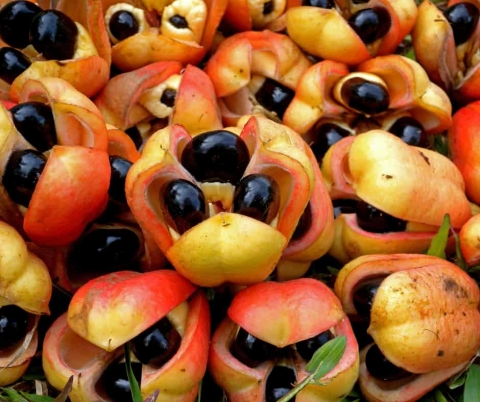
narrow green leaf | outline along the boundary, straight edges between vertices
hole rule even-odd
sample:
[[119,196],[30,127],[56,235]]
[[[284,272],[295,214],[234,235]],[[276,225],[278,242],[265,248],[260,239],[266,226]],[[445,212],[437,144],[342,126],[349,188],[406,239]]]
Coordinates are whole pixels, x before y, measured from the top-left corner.
[[30,402],[50,402],[54,401],[54,398],[49,396],[43,395],[30,394],[20,391],[18,392]]
[[197,402],[200,402],[201,401],[202,391],[203,381],[200,381],[197,397]]
[[23,397],[13,388],[11,387],[7,387],[5,388],[1,388],[1,391],[9,397],[11,402],[28,402],[28,400]]
[[124,345],[125,362],[129,383],[131,388],[132,398],[134,402],[143,402],[143,400],[138,382],[134,375],[131,365],[130,347],[128,342]]
[[320,385],[325,385],[318,381],[337,365],[344,353],[346,345],[346,336],[340,336],[329,341],[316,351],[308,364],[307,363],[306,370],[311,373],[311,374],[304,379],[276,402],[285,402],[289,401],[293,398],[304,388],[310,383],[314,383]]
[[472,364],[469,369],[467,373],[465,384],[464,392],[463,396],[465,401],[480,401],[480,365],[476,364]]
[[446,260],[445,248],[446,248],[449,235],[450,231],[450,219],[449,214],[445,214],[442,224],[437,233],[434,237],[427,252],[428,255],[435,256]]
[[438,402],[449,402],[448,400],[443,394],[440,390],[436,390],[435,393],[435,401]]
[[454,229],[452,227],[451,232],[455,240],[456,256],[456,263],[462,270],[467,271],[469,269],[467,264],[461,252],[460,245],[459,237],[458,236]]
[[434,138],[434,142],[433,146],[435,151],[443,155],[444,156],[448,157],[449,151],[448,147],[448,143],[446,137],[442,135],[435,135]]
[[346,336],[339,336],[329,341],[315,352],[312,358],[306,366],[307,371],[314,374],[314,380],[318,381],[334,368],[342,358],[346,347]]
[[466,376],[466,372],[467,370],[458,373],[447,382],[449,390],[453,390],[462,386],[465,384]]

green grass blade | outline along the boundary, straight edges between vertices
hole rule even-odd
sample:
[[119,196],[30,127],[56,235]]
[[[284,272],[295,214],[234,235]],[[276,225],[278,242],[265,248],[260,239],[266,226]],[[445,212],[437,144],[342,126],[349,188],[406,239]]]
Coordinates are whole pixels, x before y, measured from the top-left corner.
[[131,388],[132,398],[134,402],[143,402],[143,400],[138,382],[133,372],[131,365],[130,347],[128,341],[124,347],[125,358],[125,362],[129,383]]

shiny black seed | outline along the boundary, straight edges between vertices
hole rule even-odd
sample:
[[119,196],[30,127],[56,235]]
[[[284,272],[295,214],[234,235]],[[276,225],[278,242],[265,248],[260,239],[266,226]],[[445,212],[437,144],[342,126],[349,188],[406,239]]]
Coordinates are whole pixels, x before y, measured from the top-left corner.
[[335,7],[333,0],[303,0],[302,2],[302,6],[309,6],[316,7],[320,8],[331,9]]
[[[131,389],[127,374],[125,362],[118,360],[109,365],[102,375],[99,382],[94,386],[99,394],[107,393],[108,398],[115,402],[134,402],[131,392]],[[137,362],[131,362],[131,366],[134,376],[139,384],[141,384],[142,364]]]
[[479,10],[474,4],[465,2],[466,3],[458,3],[448,8],[444,11],[444,15],[451,26],[453,31],[455,44],[457,46],[462,44],[469,40],[473,33],[477,25],[479,18]]
[[324,123],[314,130],[314,134],[315,140],[313,144],[311,144],[311,149],[320,165],[323,159],[323,158],[327,152],[330,147],[342,139],[350,135],[349,131],[335,124],[331,123]]
[[173,15],[169,20],[170,23],[175,27],[179,29],[184,29],[189,27],[188,21],[187,21],[185,17],[178,15]]
[[357,200],[349,199],[336,199],[332,201],[333,206],[334,218],[336,218],[341,214],[348,214],[355,213],[357,208],[358,201]]
[[180,347],[182,339],[180,335],[170,322],[167,317],[164,317],[155,324],[135,337],[131,342],[132,351],[140,362],[158,367],[162,366],[170,360],[176,353]]
[[12,118],[14,124],[16,128],[31,145],[42,152],[49,150],[57,143],[56,132],[54,119],[51,107],[43,103],[34,101],[30,102],[21,103],[11,108]]
[[374,115],[383,112],[388,109],[390,100],[388,91],[382,86],[376,83],[366,81],[359,77],[354,77],[343,84],[341,91],[341,97],[348,105],[350,107],[367,115]]
[[194,137],[186,146],[182,154],[181,161],[182,165],[200,182],[228,182],[235,185],[239,182],[244,173],[250,158],[248,149],[242,138],[226,130],[218,130],[200,134]]
[[301,216],[294,232],[292,236],[291,241],[299,240],[300,239],[308,232],[311,227],[312,223],[312,209],[310,203],[308,203],[307,206]]
[[177,93],[176,89],[167,88],[163,93],[160,99],[160,102],[164,104],[168,107],[172,107],[174,106]]
[[139,31],[139,24],[136,18],[130,11],[121,10],[114,13],[111,17],[109,23],[109,29],[111,33],[116,39],[120,41],[125,39],[138,33]]
[[133,126],[125,130],[125,133],[131,138],[135,145],[138,150],[142,145],[143,143],[143,139],[137,127],[135,126]]
[[357,210],[356,210],[358,226],[366,231],[374,233],[381,233],[405,231],[407,222],[403,220],[394,217],[386,213],[363,201],[360,201],[357,205]]
[[373,344],[369,349],[366,354],[365,361],[367,369],[372,376],[377,379],[385,381],[392,381],[402,379],[412,375],[411,373],[405,370],[394,365],[389,361],[385,357],[380,350],[376,344]]
[[362,318],[369,323],[370,319],[371,309],[375,295],[381,283],[385,277],[383,276],[378,276],[372,278],[366,279],[360,282],[354,289],[353,299],[353,303],[358,314]]
[[269,176],[261,174],[252,174],[242,178],[235,190],[233,208],[233,212],[251,217],[268,224],[274,219],[278,212],[280,201],[280,190],[278,185],[274,179]]
[[178,233],[182,234],[206,219],[206,205],[204,195],[200,188],[189,181],[181,179],[177,179],[169,182],[162,188],[160,196],[164,201],[166,217],[169,224],[173,227],[177,228]]
[[15,203],[28,207],[30,201],[38,181],[46,163],[46,157],[40,152],[32,150],[14,151],[8,161],[2,181],[3,185],[10,197]]
[[8,348],[20,342],[25,336],[27,332],[28,322],[28,313],[24,310],[14,305],[7,305],[0,308],[0,348]]
[[30,59],[20,51],[16,49],[8,47],[0,48],[0,79],[11,85],[15,79],[27,69],[28,69],[31,64]]
[[40,7],[31,1],[14,1],[3,6],[0,10],[0,38],[8,45],[16,48],[23,49],[29,45],[29,27],[34,17],[43,10]]
[[316,351],[326,343],[334,338],[334,336],[331,331],[327,330],[317,335],[303,341],[297,342],[296,347],[297,351],[300,355],[306,362],[310,361]]
[[388,131],[403,140],[407,144],[415,146],[419,146],[422,142],[425,132],[422,125],[417,121],[411,117],[407,116],[404,116],[395,121],[395,123],[390,127]]
[[255,96],[260,105],[261,105],[270,111],[274,111],[281,120],[285,112],[294,97],[295,93],[292,89],[288,88],[281,84],[269,78],[266,78],[263,84],[255,94]]
[[257,338],[250,334],[242,328],[240,328],[236,338],[230,349],[231,354],[238,360],[249,367],[256,367],[267,360],[273,358],[278,357],[282,350],[264,341]]
[[141,248],[141,244],[137,234],[133,231],[127,228],[99,227],[82,236],[73,246],[70,252],[68,265],[79,272],[91,272],[101,274],[118,271],[130,265],[138,255]]
[[[275,402],[286,394],[292,389],[293,389],[296,381],[296,376],[294,371],[292,368],[284,366],[275,366],[270,373],[267,379],[266,385],[265,400],[267,402]],[[295,397],[289,400],[291,401],[295,401]]]
[[73,20],[65,14],[56,10],[45,10],[35,16],[30,27],[30,41],[34,48],[48,60],[66,60],[71,59],[74,55],[78,32],[78,28]]
[[351,16],[348,21],[349,24],[365,44],[370,44],[385,36],[390,29],[391,25],[391,19],[390,15],[386,9],[381,7],[375,7],[373,8],[368,8],[360,10]]
[[127,174],[132,165],[131,162],[119,156],[110,156],[109,158],[111,169],[111,174],[109,190],[109,196],[114,200],[120,203],[126,204],[125,186],[125,182]]
[[263,4],[263,15],[267,15],[273,12],[274,8],[274,1],[268,1]]

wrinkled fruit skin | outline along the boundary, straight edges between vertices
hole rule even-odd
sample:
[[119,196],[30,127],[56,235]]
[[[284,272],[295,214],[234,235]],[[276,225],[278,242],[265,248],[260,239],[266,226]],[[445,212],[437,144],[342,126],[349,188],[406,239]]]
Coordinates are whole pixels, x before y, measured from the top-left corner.
[[[93,280],[82,287],[75,295],[66,314],[57,319],[47,333],[44,344],[43,367],[49,382],[58,389],[62,389],[71,375],[75,376],[70,397],[73,402],[83,402],[95,400],[106,400],[98,392],[97,381],[107,365],[123,354],[123,345],[166,315],[182,336],[181,346],[174,356],[160,368],[145,364],[142,369],[141,391],[144,399],[158,388],[162,390],[157,401],[193,402],[206,369],[208,356],[210,321],[208,303],[204,295],[174,271],[160,270],[143,274],[127,271],[122,271]],[[152,308],[145,309],[146,304]]]
[[[201,286],[216,286],[226,282],[241,284],[250,284],[262,281],[273,271],[294,232],[296,226],[312,195],[314,179],[317,173],[312,166],[312,155],[306,150],[307,146],[296,133],[284,126],[271,122],[264,117],[251,117],[244,125],[240,135],[249,149],[250,159],[244,175],[265,173],[277,180],[280,190],[280,199],[284,200],[276,218],[270,225],[244,215],[231,212],[231,200],[222,200],[223,209],[180,235],[169,226],[155,199],[163,183],[173,178],[183,179],[195,183],[194,179],[180,163],[180,151],[191,138],[184,128],[178,125],[170,126],[155,133],[146,144],[141,157],[132,167],[127,176],[126,187],[127,201],[140,226],[150,235],[178,272],[194,283]],[[315,236],[306,235],[305,240],[291,254],[291,259],[311,261],[326,253],[325,245]],[[318,216],[319,224],[313,230],[325,235],[325,244],[331,244],[333,233],[330,211],[331,206],[316,208],[314,212]],[[320,187],[314,194],[318,202],[318,196],[328,205],[332,203]],[[206,202],[220,201],[211,199]],[[323,186],[321,180],[317,186]]]
[[[339,301],[328,287],[318,280],[302,278],[282,283],[268,282],[255,285],[241,291],[235,296],[228,311],[228,317],[222,322],[213,335],[209,361],[209,369],[214,379],[226,392],[230,401],[236,402],[244,401],[261,402],[265,400],[265,385],[266,379],[275,362],[271,359],[254,368],[250,368],[233,356],[229,350],[233,342],[239,325],[253,336],[278,347],[286,347],[330,329],[337,335],[345,335],[347,339],[346,350],[338,365],[321,380],[330,381],[326,386],[309,385],[296,395],[297,402],[329,401],[340,401],[351,389],[356,381],[358,373],[358,346],[348,319],[342,310]],[[308,375],[305,369],[306,362],[296,353],[291,362],[297,373],[297,383]],[[266,319],[270,325],[264,325]],[[318,311],[323,312],[320,318]]]
[[[360,199],[388,214],[407,222],[406,231],[377,234],[368,232],[360,228],[355,214],[340,215],[336,220],[335,239],[329,253],[343,263],[365,254],[422,252],[427,249],[433,237],[442,223],[444,214],[448,213],[452,220],[452,227],[459,228],[471,217],[470,205],[464,191],[465,184],[459,170],[448,158],[429,150],[407,145],[396,136],[380,130],[373,130],[359,136],[344,138],[329,149],[323,161],[322,172],[332,198],[347,198]],[[416,199],[415,209],[411,205],[411,199]]]
[[374,380],[367,372],[362,358],[360,384],[371,401],[393,401],[400,397],[402,401],[416,400],[440,383],[462,369],[475,354],[480,346],[480,313],[478,309],[480,298],[480,292],[475,282],[468,274],[452,263],[432,256],[408,254],[362,256],[352,261],[340,271],[335,284],[335,293],[340,299],[346,313],[353,316],[357,314],[353,301],[354,287],[364,279],[374,276],[385,276],[374,297],[371,309],[371,317],[368,332],[381,351],[391,363],[412,373],[419,374],[412,381],[386,391],[380,380]]
[[34,315],[50,314],[49,305],[52,292],[52,283],[46,266],[37,256],[29,251],[25,242],[18,232],[12,226],[0,221],[0,252],[1,256],[0,267],[0,306],[15,305],[32,314],[29,326],[29,331],[34,331],[28,345],[19,353],[18,346],[13,350],[3,351],[0,360],[0,386],[10,385],[18,380],[27,369],[33,356],[36,352],[38,343],[38,335],[35,327],[33,327]]

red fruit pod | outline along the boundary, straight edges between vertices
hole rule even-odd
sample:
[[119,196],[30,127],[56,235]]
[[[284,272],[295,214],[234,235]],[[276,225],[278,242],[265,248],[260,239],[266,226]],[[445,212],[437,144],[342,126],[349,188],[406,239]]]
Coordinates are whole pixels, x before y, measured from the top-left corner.
[[[174,125],[157,132],[147,142],[140,158],[129,171],[126,183],[127,201],[140,226],[153,237],[160,249],[179,272],[194,283],[204,286],[216,286],[226,282],[241,284],[252,284],[263,280],[272,273],[296,227],[310,199],[313,190],[314,170],[305,149],[306,145],[296,133],[284,126],[271,122],[263,117],[251,117],[241,131],[238,142],[246,144],[249,160],[245,159],[246,169],[240,173],[242,178],[263,175],[276,182],[279,188],[273,200],[280,200],[278,206],[268,223],[234,211],[234,191],[238,183],[197,183],[194,178],[195,172],[189,172],[180,162],[184,148],[193,139],[183,127]],[[181,178],[195,185],[203,195],[208,206],[204,220],[181,233],[167,211],[163,192],[167,184]],[[319,226],[329,230],[328,215],[321,216],[327,209],[318,208],[318,213],[321,217]],[[312,243],[304,244],[304,250],[316,240],[311,238]],[[315,245],[317,251],[322,245]],[[217,133],[211,131],[207,136]]]
[[477,214],[468,220],[462,227],[458,235],[459,237],[460,250],[468,266],[474,266],[480,264],[480,247],[479,243],[480,239],[480,215]]
[[[131,71],[161,61],[176,61],[185,65],[190,64],[198,64],[211,48],[217,28],[223,16],[227,4],[227,0],[197,0],[190,2],[179,0],[172,2],[162,2],[142,1],[141,3],[112,0],[102,0],[105,20],[109,37],[113,44],[112,49],[112,63],[122,71]],[[121,39],[115,35],[115,29],[111,29],[110,22],[113,15],[119,11],[125,11],[131,14],[138,27],[136,33]],[[183,21],[176,24],[174,16]]]
[[28,80],[23,86],[18,99],[19,103],[39,101],[45,104],[51,108],[55,125],[56,139],[58,145],[79,145],[93,148],[101,150],[107,150],[108,142],[107,131],[104,120],[100,112],[92,101],[76,89],[66,81],[62,79],[51,77],[46,77],[39,80]]
[[[323,123],[334,122],[345,122],[357,134],[376,128],[387,130],[393,125],[391,120],[394,115],[411,118],[420,125],[426,134],[438,134],[451,126],[451,104],[447,94],[430,80],[421,66],[411,59],[398,55],[377,56],[360,64],[351,72],[346,64],[328,60],[313,65],[300,78],[294,98],[285,112],[284,123],[303,135],[307,134],[307,142],[316,141],[315,133]],[[375,106],[368,105],[359,95],[354,95],[357,87],[364,85],[366,93],[370,94],[367,85],[376,89],[376,97]]]
[[[57,144],[61,146],[76,146],[93,147],[93,153],[106,154],[108,142],[106,127],[100,113],[93,103],[64,80],[56,78],[46,78],[41,81],[32,80],[26,83],[21,93],[21,103],[9,111],[0,105],[0,134],[2,145],[2,154],[0,166],[0,173],[2,181],[0,216],[23,234],[23,218],[26,212],[24,208],[29,204],[11,195],[17,191],[6,184],[8,177],[12,173],[11,164],[15,164],[14,160],[26,152],[33,152],[40,158],[46,158],[51,152],[51,147]],[[25,128],[25,122],[11,115],[19,113],[22,118],[33,105],[39,105],[51,113],[52,122],[46,125],[45,132],[32,136],[31,129]],[[39,148],[41,152],[35,149],[32,143]],[[25,131],[22,135],[19,130]],[[17,129],[16,124],[20,122]]]
[[[381,130],[373,130],[353,138],[346,138],[335,144],[327,153],[322,167],[327,187],[336,198],[358,199],[364,202],[367,208],[374,208],[378,213],[387,214],[397,220],[398,226],[372,227],[366,217],[359,218],[359,213],[340,215],[335,221],[335,240],[329,252],[332,256],[344,263],[365,254],[379,254],[421,252],[427,249],[433,237],[442,223],[445,214],[449,213],[453,228],[460,228],[471,216],[470,205],[464,191],[464,183],[459,171],[452,162],[445,157],[435,152],[407,145],[399,138]],[[411,208],[414,201],[416,208]]]
[[108,191],[110,180],[110,166],[107,152],[79,146],[54,146],[36,185],[26,212],[23,225],[25,232],[34,243],[45,246],[62,246],[70,243],[79,237],[87,225],[102,213],[108,200]]
[[453,162],[461,172],[465,181],[466,193],[469,199],[476,204],[480,203],[480,193],[478,184],[480,183],[480,167],[477,154],[478,144],[477,146],[478,138],[477,131],[480,124],[480,102],[476,101],[458,110],[453,116],[453,123],[448,132],[448,142]]
[[[335,1],[335,6],[331,8],[324,8],[308,6],[292,7],[286,13],[286,24],[289,35],[302,49],[311,54],[320,58],[345,63],[349,65],[356,65],[378,55],[385,55],[393,53],[398,46],[414,26],[417,15],[417,8],[415,2],[411,0],[404,0],[392,2],[385,0],[372,0],[360,3],[349,0]],[[363,21],[366,12],[369,16],[369,21],[376,21],[375,35],[363,35],[362,25],[358,24],[357,20]]]
[[[296,395],[296,401],[302,402],[319,400],[326,401],[340,401],[352,388],[357,380],[359,363],[358,346],[349,321],[342,309],[339,301],[327,286],[316,280],[303,278],[282,283],[268,282],[257,284],[241,291],[235,296],[228,311],[228,317],[224,319],[213,335],[209,359],[209,370],[217,384],[225,390],[230,401],[237,402],[244,401],[263,402],[270,391],[269,376],[275,377],[275,368],[286,367],[294,373],[293,382],[301,382],[308,374],[305,369],[306,361],[298,351],[302,342],[316,337],[320,334],[328,333],[334,337],[344,335],[347,339],[346,349],[339,363],[321,381],[327,384],[321,386],[310,384]],[[262,361],[251,362],[233,349],[241,349],[241,341],[237,341],[237,334],[240,328],[259,341],[269,344],[269,348],[276,347],[280,349],[275,356],[249,356]]]
[[[17,381],[27,369],[33,356],[36,352],[38,341],[36,326],[39,314],[50,314],[49,305],[52,292],[52,283],[46,266],[36,255],[29,251],[23,238],[13,227],[4,222],[0,222],[0,250],[2,257],[0,267],[0,314],[2,318],[2,327],[6,329],[0,343],[0,386],[8,385]],[[13,321],[17,332],[14,337],[10,330]]]
[[[459,0],[450,0],[442,11],[438,9],[434,2],[426,1],[419,5],[417,22],[412,32],[412,42],[414,47],[416,59],[424,68],[432,80],[446,91],[458,104],[465,104],[480,98],[480,92],[478,88],[480,76],[476,54],[480,46],[479,36],[480,32],[480,26],[478,22],[480,7],[480,2],[476,0],[463,1]],[[465,23],[462,31],[455,32],[448,19],[451,13],[464,14],[469,20],[469,24]],[[458,6],[464,9],[459,11]]]
[[[334,228],[333,209],[327,189],[317,162],[309,146],[295,134],[284,128],[290,134],[292,143],[306,154],[307,158],[300,154],[297,158],[308,172],[311,168],[315,184],[310,195],[310,199],[299,220],[297,226],[284,251],[281,258],[276,267],[276,278],[281,281],[302,277],[307,271],[311,262],[323,256],[332,245],[334,234]],[[270,132],[273,138],[279,129],[279,125],[259,114],[256,118],[258,130],[262,132]],[[238,121],[239,127],[244,127],[250,117],[246,115]],[[292,152],[291,156],[296,157]]]
[[272,91],[271,87],[278,87],[281,92],[286,94],[287,99],[292,97],[300,77],[312,63],[294,42],[286,35],[265,30],[261,32],[248,31],[236,34],[222,41],[207,63],[204,70],[209,76],[213,83],[220,107],[224,124],[235,126],[242,116],[260,111],[272,114],[281,119],[284,111],[283,107],[277,110],[269,111],[261,104],[259,95],[265,92]]
[[[137,125],[142,126],[142,136],[144,140],[152,133],[169,124],[181,124],[193,135],[200,132],[222,128],[222,123],[213,86],[208,76],[202,70],[189,64],[184,70],[180,63],[172,61],[165,61],[151,64],[141,68],[112,78],[95,100],[107,123],[114,125],[122,130],[128,129]],[[143,129],[147,125],[150,129]]]
[[204,295],[174,271],[161,270],[143,274],[125,271],[101,277],[86,284],[74,295],[68,311],[55,322],[47,333],[43,347],[43,365],[48,381],[58,389],[62,389],[70,376],[74,376],[72,391],[69,395],[73,402],[98,400],[103,401],[110,400],[104,377],[105,370],[112,364],[119,364],[118,359],[122,354],[122,344],[131,341],[133,362],[138,362],[134,347],[136,336],[147,330],[161,320],[168,320],[181,337],[174,354],[160,366],[153,362],[143,363],[140,384],[144,399],[156,390],[161,390],[156,401],[194,402],[198,386],[205,372],[208,358],[210,318],[207,300]]
[[75,52],[70,60],[48,60],[38,58],[38,54],[35,50],[31,65],[13,81],[10,90],[10,97],[17,102],[23,87],[30,79],[38,80],[48,77],[56,77],[64,80],[71,84],[74,88],[88,97],[92,97],[101,90],[108,80],[110,72],[111,50],[102,15],[102,7],[100,2],[96,0],[80,0],[74,3],[67,1],[59,1],[55,9],[64,13],[74,20],[78,31],[75,47]]
[[366,315],[359,312],[368,306],[359,303],[356,294],[366,286],[376,286],[370,304],[368,332],[386,359],[398,368],[414,374],[397,381],[378,378],[378,374],[369,373],[369,363],[365,364],[365,355],[370,346],[364,350],[360,372],[360,387],[369,401],[413,401],[418,399],[436,386],[464,368],[480,347],[478,332],[480,328],[480,313],[478,309],[480,292],[475,282],[468,274],[452,263],[432,256],[409,254],[393,254],[389,255],[372,255],[360,257],[350,262],[340,271],[335,284],[335,292],[342,302],[345,312],[351,316]]

